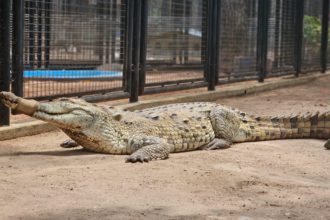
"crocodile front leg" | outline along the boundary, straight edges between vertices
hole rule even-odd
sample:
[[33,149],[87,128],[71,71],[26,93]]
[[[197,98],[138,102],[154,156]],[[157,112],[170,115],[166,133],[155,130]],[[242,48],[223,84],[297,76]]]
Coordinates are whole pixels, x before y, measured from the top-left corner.
[[171,151],[171,150],[174,146],[170,144],[166,143],[164,139],[152,136],[138,135],[133,135],[128,141],[132,154],[126,158],[126,162],[133,162],[131,163],[140,162],[148,162],[152,160],[161,159],[167,159]]
[[[230,145],[233,141],[235,136],[238,132],[240,127],[240,120],[237,114],[233,111],[229,109],[221,107],[222,106],[217,106],[210,111],[210,116],[209,114],[210,119],[216,138],[221,139],[223,143],[220,142],[220,145],[225,145],[223,146]],[[225,143],[227,142],[228,144]]]
[[145,146],[139,149],[132,154],[126,158],[126,162],[133,162],[131,163],[140,162],[148,162],[152,160],[161,159],[167,159],[169,155],[170,151],[171,145],[166,143],[162,143],[158,144],[154,144]]

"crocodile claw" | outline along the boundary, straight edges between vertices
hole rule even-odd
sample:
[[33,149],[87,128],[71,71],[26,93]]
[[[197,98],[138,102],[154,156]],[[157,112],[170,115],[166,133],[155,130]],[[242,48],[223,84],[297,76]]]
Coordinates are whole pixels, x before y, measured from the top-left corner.
[[149,159],[151,158],[140,155],[138,155],[134,154],[136,155],[131,155],[126,158],[125,162],[128,163],[134,163],[138,162],[142,163],[144,162],[148,162],[151,160]]

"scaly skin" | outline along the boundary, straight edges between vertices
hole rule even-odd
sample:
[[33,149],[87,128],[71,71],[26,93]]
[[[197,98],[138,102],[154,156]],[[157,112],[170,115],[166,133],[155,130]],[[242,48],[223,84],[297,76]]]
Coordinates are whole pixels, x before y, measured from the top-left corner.
[[[200,149],[216,149],[230,147],[231,143],[241,142],[293,138],[311,138],[330,139],[330,112],[276,118],[258,117],[250,116],[237,110],[213,103],[184,103],[167,105],[133,112],[125,111],[111,107],[107,108],[91,104],[79,99],[62,98],[52,102],[44,103],[20,98],[9,92],[0,92],[0,98],[3,104],[22,113],[53,124],[61,129],[72,139],[63,143],[61,147],[75,147],[80,145],[88,150],[101,153],[118,154],[131,154],[125,161],[130,162],[147,162],[154,159],[166,159],[170,153],[188,151]],[[325,148],[330,148],[330,140],[325,143]]]

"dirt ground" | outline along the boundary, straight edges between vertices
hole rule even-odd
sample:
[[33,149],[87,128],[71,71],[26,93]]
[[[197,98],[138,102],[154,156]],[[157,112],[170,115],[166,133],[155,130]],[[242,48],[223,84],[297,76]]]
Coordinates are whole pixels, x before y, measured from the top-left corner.
[[[330,219],[330,152],[323,147],[324,141],[308,139],[304,140],[283,140],[236,144],[229,149],[214,151],[200,151],[172,154],[168,160],[151,162],[147,164],[124,164],[124,156],[118,156],[89,153],[81,149],[62,149],[57,146],[66,138],[62,132],[53,132],[44,134],[0,142],[0,219],[208,219],[254,219]],[[305,85],[242,97],[218,100],[219,103],[234,106],[250,113],[270,115],[303,111],[330,110],[330,76]]]

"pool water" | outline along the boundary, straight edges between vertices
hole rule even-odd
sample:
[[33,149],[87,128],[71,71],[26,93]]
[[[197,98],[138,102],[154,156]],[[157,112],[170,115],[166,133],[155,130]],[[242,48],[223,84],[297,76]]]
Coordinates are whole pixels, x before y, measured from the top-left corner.
[[83,79],[100,78],[117,77],[121,77],[123,72],[113,71],[89,70],[25,70],[23,74],[24,78],[39,78],[60,79]]

